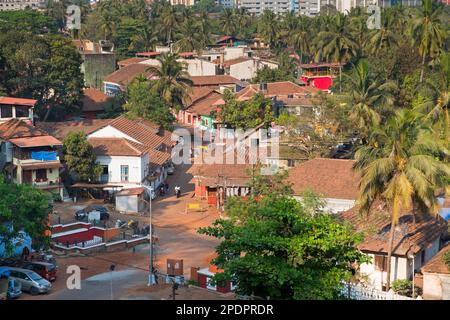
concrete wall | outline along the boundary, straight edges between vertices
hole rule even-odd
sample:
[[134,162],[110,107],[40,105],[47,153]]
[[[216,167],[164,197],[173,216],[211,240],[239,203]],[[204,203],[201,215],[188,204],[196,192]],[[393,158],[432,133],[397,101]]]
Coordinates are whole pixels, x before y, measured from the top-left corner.
[[216,65],[213,63],[204,60],[198,59],[182,59],[184,60],[180,60],[185,64],[187,68],[187,72],[192,76],[209,76],[216,75]]
[[109,74],[113,73],[116,69],[116,59],[115,54],[110,53],[100,54],[83,54],[82,52],[83,63],[81,68],[84,76],[85,85],[89,87],[94,87],[98,89],[102,90],[103,81]]
[[[354,200],[343,199],[329,198],[325,198],[323,199],[327,202],[326,203],[324,210],[329,211],[333,213],[337,213],[342,212],[348,210],[353,207],[354,207],[356,201]],[[298,196],[294,196],[298,201],[302,201],[302,197]]]
[[429,273],[423,272],[423,298],[433,300],[450,300],[450,274],[445,274]]
[[256,70],[255,63],[253,60],[250,60],[231,65],[229,70],[229,75],[243,81],[252,79],[256,74]]
[[87,137],[90,138],[92,137],[95,138],[125,138],[131,141],[138,143],[140,143],[140,142],[127,135],[121,131],[109,125],[92,133]]
[[140,184],[145,177],[144,173],[146,166],[146,162],[148,165],[148,159],[145,163],[145,157],[116,156],[97,156],[97,163],[101,165],[108,165],[109,181],[107,182],[114,183],[125,183],[121,181],[121,173],[120,169],[121,165],[128,165],[129,171],[128,183]]
[[245,53],[245,48],[241,47],[228,47],[224,49],[224,60],[226,61],[236,59],[242,57],[247,56],[246,51]]
[[124,196],[117,196],[116,194],[116,210],[120,211],[131,212],[140,212],[143,208],[143,203],[138,195]]

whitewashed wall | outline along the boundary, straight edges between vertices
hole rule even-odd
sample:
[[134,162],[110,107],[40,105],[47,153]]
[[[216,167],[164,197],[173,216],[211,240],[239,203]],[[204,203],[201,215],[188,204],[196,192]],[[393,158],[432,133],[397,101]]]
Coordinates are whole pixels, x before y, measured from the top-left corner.
[[128,184],[140,184],[144,178],[145,162],[144,157],[117,156],[97,156],[97,163],[101,165],[108,165],[109,181],[107,182],[113,183],[124,184],[126,183],[121,181],[121,173],[120,169],[121,165],[129,165],[129,173]]
[[121,131],[117,129],[112,126],[109,125],[96,131],[87,136],[89,137],[87,138],[125,138],[131,141],[138,143],[140,143],[140,142],[132,138]]

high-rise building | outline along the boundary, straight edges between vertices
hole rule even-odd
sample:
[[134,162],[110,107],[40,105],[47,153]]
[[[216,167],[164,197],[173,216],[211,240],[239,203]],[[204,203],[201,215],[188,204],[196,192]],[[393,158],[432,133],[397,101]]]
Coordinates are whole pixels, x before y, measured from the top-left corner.
[[239,0],[237,4],[238,8],[246,8],[249,13],[255,15],[259,15],[265,10],[270,10],[278,14],[279,14],[291,11],[295,12],[299,12],[299,0]]
[[28,9],[26,8],[35,9],[42,9],[46,8],[47,0],[0,0],[0,11],[19,10]]
[[237,7],[237,1],[235,0],[217,0],[215,1],[216,5],[219,5],[225,8],[232,8]]

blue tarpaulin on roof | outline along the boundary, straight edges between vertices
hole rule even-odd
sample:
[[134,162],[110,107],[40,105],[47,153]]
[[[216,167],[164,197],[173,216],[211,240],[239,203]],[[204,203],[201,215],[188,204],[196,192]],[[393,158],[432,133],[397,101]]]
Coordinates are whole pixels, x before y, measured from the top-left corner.
[[53,151],[40,151],[38,152],[31,152],[31,158],[35,160],[46,161],[52,161],[57,160],[57,153]]
[[442,208],[439,213],[446,221],[449,221],[450,219],[450,208]]

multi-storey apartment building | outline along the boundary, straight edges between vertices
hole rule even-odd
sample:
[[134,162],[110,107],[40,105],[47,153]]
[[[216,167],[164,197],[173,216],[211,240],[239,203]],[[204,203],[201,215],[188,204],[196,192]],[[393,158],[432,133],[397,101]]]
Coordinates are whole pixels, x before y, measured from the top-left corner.
[[0,0],[0,11],[16,10],[20,10],[29,8],[34,9],[42,9],[46,8],[47,0]]
[[270,10],[278,14],[291,11],[299,12],[299,0],[238,0],[237,5],[240,8],[246,8],[249,13],[255,15],[260,15],[265,10]]

